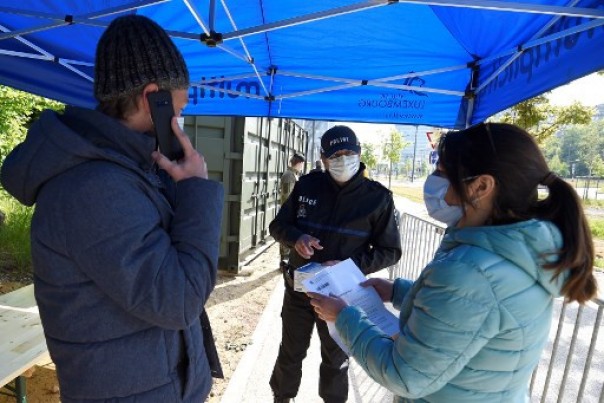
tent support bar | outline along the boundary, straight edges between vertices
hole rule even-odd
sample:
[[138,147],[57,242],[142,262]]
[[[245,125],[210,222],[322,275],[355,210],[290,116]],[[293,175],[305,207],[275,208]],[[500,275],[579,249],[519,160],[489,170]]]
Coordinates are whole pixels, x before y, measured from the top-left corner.
[[[55,57],[53,55],[26,39],[21,37],[22,36],[16,36],[15,39],[30,48],[36,51],[40,54],[46,57],[47,59],[51,60]],[[11,32],[7,27],[0,25],[0,30],[4,32]]]
[[[206,35],[210,35],[210,34],[213,29],[211,22],[209,29],[204,22],[195,6],[188,0],[182,0],[195,20]],[[220,48],[220,49],[245,62],[250,62],[245,56],[239,54],[235,51],[228,47],[223,44],[217,44],[216,47]],[[180,37],[177,33],[172,32],[168,34],[173,37]],[[199,41],[199,35],[196,35],[195,38],[188,37],[183,39],[194,39]]]
[[313,13],[258,26],[236,31],[223,35],[224,40],[234,39],[255,34],[262,33],[274,30],[306,23],[328,18],[331,17],[361,11],[370,8],[389,5],[385,0],[372,0],[342,7],[339,7],[321,12]]
[[210,31],[215,31],[215,9],[216,7],[215,0],[210,0],[209,9],[209,17],[208,15],[209,23],[209,27]]
[[284,95],[275,96],[275,99],[278,100],[303,96],[319,93],[329,92],[334,91],[346,89],[362,85],[359,83],[354,84],[347,84],[329,87],[313,90],[297,92]]
[[199,84],[209,84],[222,82],[229,81],[246,79],[255,77],[255,75],[251,74],[242,74],[240,75],[224,77],[217,77],[205,80],[202,80],[197,83]]
[[399,85],[380,83],[374,84],[370,81],[365,84],[361,81],[357,81],[356,83],[351,83],[311,90],[275,96],[275,99],[280,99],[291,98],[333,91],[363,86],[364,85],[383,88],[388,88],[419,92],[439,93],[442,94],[456,96],[464,96],[463,92],[422,87],[403,85]]
[[[492,81],[504,70],[520,56],[523,52],[517,52],[507,61],[494,72],[491,76],[486,79],[483,83],[477,90],[478,93]],[[549,28],[555,24],[562,16],[556,16],[550,20],[547,24],[538,31],[531,39],[541,38]],[[571,7],[577,4],[579,0],[572,0],[567,6]]]
[[[518,58],[522,55],[522,53],[528,49],[574,34],[598,27],[604,25],[604,20],[594,20],[587,23],[579,25],[574,27],[543,38],[530,41],[523,45],[521,50],[516,49],[514,55],[501,66],[486,80],[477,88],[477,94],[481,91],[501,73],[506,68]],[[503,57],[500,55],[497,57],[492,57],[488,60],[493,60],[499,57]],[[482,60],[477,63],[482,64],[486,62]]]
[[[417,72],[412,72],[394,76],[375,79],[368,80],[368,82],[375,83],[387,82],[402,79],[416,77],[420,77],[435,74],[459,70],[463,70],[467,69],[467,64],[454,66]],[[358,79],[353,79],[316,75],[286,71],[280,71],[279,75],[284,76],[313,79],[318,80],[348,83],[355,83],[359,81]]]
[[9,56],[26,58],[44,60],[52,60],[47,57],[47,56],[39,54],[30,53],[13,51],[6,50],[0,49],[0,55],[4,55]]
[[90,67],[94,67],[94,65],[93,63],[75,60],[67,59],[59,59],[69,64],[74,65],[80,65]]
[[223,44],[220,44],[215,47],[219,48],[227,53],[228,53],[236,58],[241,60],[246,63],[249,63],[250,61],[248,57],[244,55],[238,53],[232,49],[228,47]]
[[471,119],[473,115],[475,101],[475,97],[472,97],[468,99],[467,106],[467,110],[465,122],[465,128],[467,128],[471,126]]
[[459,65],[430,70],[427,70],[418,72],[408,73],[390,77],[371,80],[373,82],[382,82],[393,81],[406,78],[419,77],[436,74],[454,71],[459,70],[463,70],[467,69],[467,64],[462,64],[464,65]]
[[[449,68],[437,69],[423,72],[411,73],[373,80],[366,80],[365,85],[362,80],[330,77],[315,75],[304,74],[300,73],[279,71],[281,76],[297,77],[318,80],[338,82],[349,84],[356,86],[364,85],[387,88],[399,89],[413,91],[439,93],[447,95],[463,96],[464,92],[458,91],[420,87],[416,86],[392,84],[386,83],[389,81],[393,81],[399,79],[413,77],[418,77],[430,74],[434,74],[447,71],[459,70],[467,68],[467,65],[462,65]],[[321,92],[324,91],[320,89],[315,92]]]
[[[553,6],[492,0],[399,0],[398,6],[406,3],[453,7],[496,10],[501,11],[559,15],[564,16],[570,16],[590,18],[604,18],[604,9],[586,8],[573,8],[562,6]],[[389,5],[390,4],[382,0],[380,1],[370,1],[349,6],[342,7],[283,20],[224,34],[222,39],[227,40],[270,31],[287,27],[306,23],[330,17],[359,11],[370,8]]]
[[[477,63],[479,65],[489,62],[493,60],[498,59],[506,55],[510,55],[514,54],[517,50],[516,48],[510,50],[503,53],[486,58],[478,60]],[[558,16],[554,18],[534,35],[530,40],[534,40],[539,38],[557,21],[562,17]],[[579,0],[574,0],[567,6],[573,6],[578,3]],[[523,44],[523,48],[527,48],[527,44]]]
[[[329,87],[277,96],[274,99],[279,99],[290,98],[313,94],[317,93],[328,92],[340,89],[344,89],[366,85],[376,87],[396,89],[410,91],[436,93],[455,96],[463,96],[465,92],[433,88],[405,85],[390,84],[382,81],[367,80],[365,84],[363,80],[340,79],[335,79],[319,76],[305,75],[288,72],[283,72],[279,71],[279,75],[285,76],[302,77],[313,79],[321,79],[328,81],[342,82],[344,84]],[[220,88],[213,87],[210,84],[250,78],[255,76],[248,74],[233,76],[212,78],[208,80],[204,80],[193,84],[194,85],[220,92],[233,93],[231,94],[249,96],[249,94]]]
[[419,4],[428,5],[480,9],[485,9],[499,11],[544,14],[590,18],[604,18],[604,9],[588,8],[575,8],[564,6],[543,5],[537,4],[512,2],[493,0],[399,0],[399,4],[409,3],[410,4]]
[[[205,34],[209,35],[210,31],[202,20],[198,11],[192,3],[188,0],[183,0],[183,2],[188,9],[191,14],[201,28]],[[197,41],[199,38],[199,36],[197,36]]]
[[63,60],[59,60],[58,62],[64,67],[78,75],[91,82],[94,82],[93,78],[76,68],[72,66]]
[[25,16],[50,19],[56,20],[54,23],[12,31],[8,34],[0,35],[0,40],[42,31],[74,23],[106,26],[108,24],[99,24],[88,20],[107,16],[161,3],[169,0],[145,0],[147,1],[134,2],[119,6],[106,9],[98,12],[85,14],[80,17],[74,17],[71,22],[66,21],[66,16],[61,16],[25,11],[16,10],[4,7],[0,7],[0,12],[3,12]]
[[208,90],[221,93],[225,93],[248,98],[252,98],[261,100],[265,100],[265,96],[251,94],[246,92],[242,92],[223,88],[215,87],[211,85],[207,85],[198,83],[196,83],[191,85],[193,86]]
[[[267,97],[271,97],[271,93],[267,89],[260,75],[254,62],[254,58],[251,55],[243,39],[244,38],[239,38],[241,44],[247,58],[248,63],[251,65],[254,72],[257,77],[258,81],[262,87],[264,92]],[[221,4],[230,22],[233,29],[237,30],[237,26],[231,13],[224,0],[221,0]]]
[[328,81],[346,83],[357,83],[360,81],[357,79],[350,79],[338,77],[333,77],[301,73],[286,71],[279,71],[280,76],[303,78],[317,80]]
[[459,96],[463,96],[465,93],[461,91],[457,91],[440,89],[425,87],[414,86],[408,85],[400,85],[384,83],[374,83],[370,80],[367,84],[368,86],[372,86],[384,88],[398,89],[403,90],[419,92],[424,92],[437,93],[447,95]]
[[41,25],[9,32],[4,34],[0,34],[0,41],[16,37],[43,31],[55,28],[61,26],[68,25],[68,23],[64,22],[56,22],[51,24]]

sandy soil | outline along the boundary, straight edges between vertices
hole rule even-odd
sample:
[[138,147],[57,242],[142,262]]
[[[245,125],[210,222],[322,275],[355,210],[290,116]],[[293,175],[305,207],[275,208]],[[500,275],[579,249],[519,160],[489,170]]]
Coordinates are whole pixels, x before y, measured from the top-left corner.
[[[246,266],[242,272],[246,276],[231,276],[223,273],[219,274],[216,288],[206,306],[212,325],[218,351],[225,376],[224,380],[215,380],[212,390],[207,402],[218,403],[246,348],[249,344],[255,327],[273,289],[281,277],[278,270],[279,254],[278,245],[274,244]],[[60,403],[59,388],[55,371],[50,367],[35,367],[27,380],[27,395],[29,403]],[[28,284],[27,278],[20,278],[16,281],[5,275],[0,277],[0,295]],[[15,399],[0,394],[0,403],[14,403]]]

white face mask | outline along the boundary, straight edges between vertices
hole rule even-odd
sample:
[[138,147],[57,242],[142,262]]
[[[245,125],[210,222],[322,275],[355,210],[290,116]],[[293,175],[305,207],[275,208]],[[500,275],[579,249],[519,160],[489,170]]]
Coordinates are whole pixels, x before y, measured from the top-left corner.
[[445,196],[450,185],[450,182],[445,178],[432,174],[427,177],[424,186],[424,201],[429,215],[436,220],[445,223],[448,227],[455,226],[463,216],[463,209],[459,206],[450,206],[445,200]]
[[360,166],[360,156],[357,154],[348,156],[344,155],[333,159],[328,159],[328,171],[331,176],[335,181],[340,182],[346,182],[352,178],[359,170]]

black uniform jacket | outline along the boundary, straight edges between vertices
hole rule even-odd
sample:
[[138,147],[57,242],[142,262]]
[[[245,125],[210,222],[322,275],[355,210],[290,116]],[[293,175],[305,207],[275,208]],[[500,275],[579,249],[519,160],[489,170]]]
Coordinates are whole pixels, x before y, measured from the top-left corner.
[[[292,192],[269,227],[270,233],[276,240],[292,248],[290,255],[290,264],[296,268],[310,262],[321,262],[351,258],[364,274],[368,274],[396,263],[401,257],[401,242],[394,215],[394,204],[391,192],[380,184],[363,176],[364,166],[361,162],[361,170],[342,188],[332,179],[328,172],[315,172],[302,176],[296,184]],[[320,240],[323,250],[316,250],[310,260],[305,259],[296,253],[294,246],[297,239],[304,234],[308,234]]]

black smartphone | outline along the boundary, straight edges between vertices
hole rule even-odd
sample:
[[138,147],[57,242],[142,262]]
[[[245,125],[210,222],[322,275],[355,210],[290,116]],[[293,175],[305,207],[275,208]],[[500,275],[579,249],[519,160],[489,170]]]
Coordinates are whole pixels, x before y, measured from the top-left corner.
[[164,90],[148,93],[147,98],[149,103],[156,137],[159,147],[159,151],[164,155],[171,160],[178,160],[184,157],[184,153],[180,144],[171,127],[171,121],[174,114],[174,110],[170,91]]

